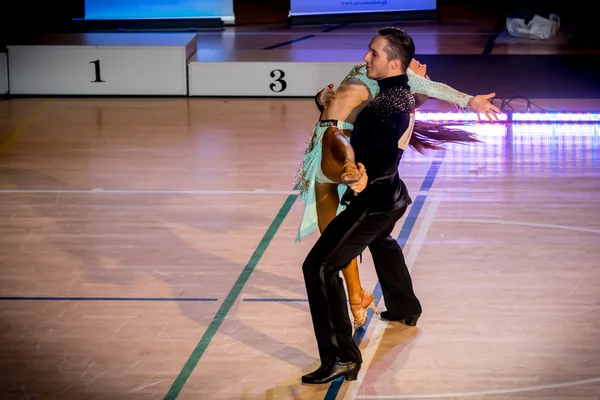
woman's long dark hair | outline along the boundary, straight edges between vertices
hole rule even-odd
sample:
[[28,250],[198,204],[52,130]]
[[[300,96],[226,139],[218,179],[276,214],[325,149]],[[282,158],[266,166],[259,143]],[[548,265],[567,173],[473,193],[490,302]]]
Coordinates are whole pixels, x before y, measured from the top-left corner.
[[[445,123],[435,123],[416,120],[411,138],[409,144],[413,149],[422,154],[425,154],[426,150],[444,150],[443,144],[448,143],[457,143],[461,144],[470,143],[477,143],[482,142],[473,134],[465,130],[449,127],[459,124]],[[428,100],[428,96],[416,93],[413,94],[415,101],[415,109],[421,106]]]
[[413,133],[410,139],[409,145],[415,150],[420,153],[425,154],[427,150],[444,150],[443,145],[449,143],[456,143],[460,144],[473,143],[478,143],[482,142],[472,133],[458,128],[451,128],[452,124],[444,123],[438,123],[416,120],[414,126]]

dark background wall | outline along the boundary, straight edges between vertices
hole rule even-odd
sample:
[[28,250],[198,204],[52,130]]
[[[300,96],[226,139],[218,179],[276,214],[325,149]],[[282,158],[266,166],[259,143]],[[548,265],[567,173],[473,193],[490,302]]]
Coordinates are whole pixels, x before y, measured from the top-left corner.
[[[532,98],[600,98],[600,55],[588,54],[576,54],[527,56],[521,55],[419,55],[420,61],[427,63],[430,69],[436,72],[435,79],[470,93],[479,93],[482,87],[490,87],[490,77],[494,77],[494,89],[500,97],[526,96]],[[590,8],[594,3],[584,4],[584,0],[559,1],[555,0],[438,0],[438,6],[441,16],[441,20],[460,17],[463,21],[471,16],[484,14],[497,19],[496,29],[502,30],[507,15],[527,16],[535,12],[542,15],[554,12],[560,16],[563,25],[568,25],[574,33],[569,45],[584,45],[583,50],[592,46],[600,47],[600,38],[596,15]],[[41,32],[58,32],[68,30],[73,18],[82,18],[84,14],[84,0],[37,1],[19,0],[3,0],[0,6],[0,51],[15,38],[19,39]],[[264,23],[287,22],[290,0],[234,0],[234,9],[237,24],[242,25]],[[490,34],[494,33],[494,27],[490,26]]]
[[[38,31],[61,30],[74,18],[83,17],[84,13],[84,0],[37,1],[25,0],[3,0],[0,6],[0,28],[3,36],[11,32],[20,31],[25,32]],[[453,6],[462,6],[478,8],[486,8],[502,17],[509,12],[527,11],[533,9],[558,13],[566,23],[573,23],[580,34],[595,35],[597,30],[593,23],[597,17],[590,7],[596,3],[591,2],[587,4],[582,0],[498,0],[492,1],[470,0],[438,0],[438,7],[443,11],[444,7]],[[240,24],[283,21],[287,19],[290,0],[234,0],[234,11],[236,15],[236,22]],[[10,27],[8,23],[15,24]]]
[[[561,56],[501,56],[492,57],[449,56],[443,55],[420,58],[437,71],[437,79],[468,91],[477,92],[478,79],[473,78],[475,72],[462,68],[453,68],[453,65],[471,65],[477,70],[495,71],[496,87],[504,88],[507,95],[518,95],[526,86],[532,94],[533,86],[537,87],[536,95],[544,97],[559,97],[600,98],[600,75],[596,72],[600,66],[600,56],[590,55],[567,55]],[[596,14],[589,9],[594,3],[584,4],[583,0],[560,1],[554,0],[496,0],[492,1],[470,0],[437,0],[443,24],[444,16],[464,16],[481,14],[479,10],[497,18],[499,29],[503,29],[506,15],[529,15],[534,11],[540,14],[553,12],[560,15],[563,25],[569,25],[574,33],[569,44],[600,47],[600,38]],[[84,14],[84,0],[67,0],[53,1],[3,0],[0,6],[0,51],[15,38],[19,38],[40,32],[66,31],[74,18],[82,18]],[[234,10],[236,17],[236,24],[245,25],[249,24],[283,22],[287,20],[289,9],[289,0],[234,0]],[[548,93],[549,88],[556,87],[547,83],[560,81],[567,86]],[[477,13],[464,8],[479,9]],[[451,60],[447,57],[461,58]],[[540,72],[546,70],[546,76]],[[529,70],[529,75],[522,73]]]

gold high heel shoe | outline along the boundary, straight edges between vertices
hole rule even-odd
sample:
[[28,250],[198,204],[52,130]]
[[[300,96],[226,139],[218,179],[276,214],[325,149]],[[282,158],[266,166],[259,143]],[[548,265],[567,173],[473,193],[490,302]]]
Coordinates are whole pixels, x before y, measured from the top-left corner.
[[374,298],[370,292],[363,291],[362,296],[362,300],[361,304],[350,305],[351,309],[354,319],[354,328],[357,329],[363,326],[366,322],[367,312],[368,308],[371,308],[377,314],[381,314],[377,307],[374,301]]

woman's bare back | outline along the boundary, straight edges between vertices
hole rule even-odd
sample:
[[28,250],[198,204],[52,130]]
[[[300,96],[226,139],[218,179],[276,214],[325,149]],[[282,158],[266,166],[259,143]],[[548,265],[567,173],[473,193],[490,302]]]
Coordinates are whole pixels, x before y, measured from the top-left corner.
[[369,90],[360,80],[349,79],[345,81],[336,89],[335,96],[327,105],[322,112],[320,120],[341,120],[354,124],[359,113],[364,109],[371,99]]

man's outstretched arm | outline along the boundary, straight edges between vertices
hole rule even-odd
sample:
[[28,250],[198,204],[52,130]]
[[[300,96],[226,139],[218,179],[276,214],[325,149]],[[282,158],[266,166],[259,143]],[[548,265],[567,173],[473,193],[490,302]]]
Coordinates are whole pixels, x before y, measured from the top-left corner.
[[407,74],[410,82],[408,82],[412,92],[424,95],[454,104],[464,108],[470,108],[478,113],[484,113],[489,120],[498,120],[497,114],[503,114],[498,108],[488,101],[495,96],[495,93],[474,96],[463,93],[445,84],[427,79],[416,74],[411,69],[407,69]]

